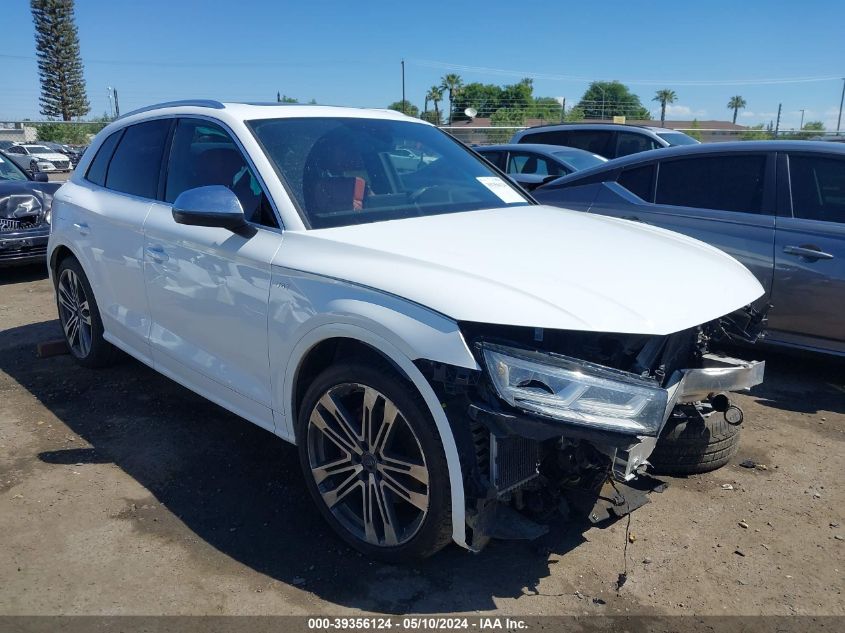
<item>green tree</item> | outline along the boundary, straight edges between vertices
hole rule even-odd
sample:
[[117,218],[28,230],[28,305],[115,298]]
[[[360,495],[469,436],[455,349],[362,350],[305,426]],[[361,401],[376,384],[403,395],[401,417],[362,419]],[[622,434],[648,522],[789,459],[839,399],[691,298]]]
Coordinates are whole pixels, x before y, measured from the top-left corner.
[[454,110],[455,96],[461,89],[463,85],[463,80],[459,75],[452,73],[446,75],[442,78],[440,88],[447,92],[448,90],[450,106],[448,121],[450,126],[452,123]]
[[61,122],[39,123],[35,124],[37,135],[39,141],[48,141],[67,144],[87,145],[93,137],[109,123],[111,119],[105,113],[102,118],[87,122],[59,123]]
[[491,126],[487,133],[488,141],[492,143],[502,143],[506,142],[513,136],[515,127],[520,127],[524,126],[525,116],[525,110],[517,108],[501,108],[491,115]]
[[660,103],[661,107],[661,115],[660,119],[661,123],[661,127],[664,127],[666,109],[667,105],[675,102],[677,98],[676,93],[670,89],[662,89],[657,91],[653,100]]
[[562,120],[561,115],[561,104],[554,97],[536,97],[527,115],[531,118],[537,118],[546,121],[558,121]]
[[60,118],[65,121],[84,116],[90,112],[90,105],[87,98],[77,30],[74,17],[74,0],[29,0],[35,28],[36,53],[41,87],[40,103],[42,115],[52,118]]
[[735,125],[737,119],[738,111],[745,108],[747,104],[745,100],[742,96],[738,95],[731,97],[727,105],[728,110],[733,110],[733,117],[732,121]]
[[566,112],[564,117],[566,121],[571,121],[575,122],[584,120],[586,116],[584,112],[580,107],[577,106],[572,108],[567,112]]
[[417,118],[419,115],[419,111],[418,107],[414,105],[407,100],[401,101],[394,102],[387,106],[388,109],[393,110],[404,113],[409,116]]
[[[435,85],[430,88],[426,95],[426,103],[430,102],[433,103],[434,110],[433,117],[434,120],[424,117],[431,122],[437,125],[441,125],[441,118],[438,104],[443,98],[443,92],[440,86]],[[426,115],[428,112],[426,106]]]
[[771,131],[769,130],[762,124],[747,128],[740,137],[740,140],[766,140],[771,138]]
[[524,78],[516,84],[502,86],[501,105],[504,108],[526,111],[534,105],[533,88],[533,80],[529,78]]
[[801,129],[801,131],[789,134],[782,135],[782,138],[794,140],[804,140],[816,137],[823,133],[825,129],[823,122],[819,121],[808,121]]
[[650,112],[643,107],[639,97],[631,92],[629,88],[618,81],[594,81],[588,87],[577,106],[585,113],[586,118],[593,119],[610,118],[614,116],[624,116],[631,119],[650,119]]
[[287,104],[297,104],[299,103],[298,99],[284,95],[282,95],[277,91],[277,102]]
[[467,118],[464,112],[467,108],[473,108],[478,112],[477,116],[487,118],[502,106],[502,87],[492,84],[470,83],[461,87],[460,92],[455,95],[455,106],[453,110],[453,118],[458,120]]
[[692,121],[690,130],[686,130],[685,133],[689,136],[699,141],[703,140],[702,139],[702,135],[700,131],[697,131],[701,128],[697,118]]

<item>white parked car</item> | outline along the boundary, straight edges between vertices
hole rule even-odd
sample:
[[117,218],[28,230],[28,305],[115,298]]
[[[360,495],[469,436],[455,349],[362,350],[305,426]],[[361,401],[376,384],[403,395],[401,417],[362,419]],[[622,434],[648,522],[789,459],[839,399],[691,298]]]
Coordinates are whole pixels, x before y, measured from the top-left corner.
[[[719,357],[708,346],[721,337],[743,335],[734,313],[761,295],[762,287],[744,267],[717,249],[671,232],[619,220],[539,206],[471,151],[432,125],[394,112],[314,106],[247,105],[200,101],[163,104],[126,115],[102,130],[55,199],[48,258],[62,325],[72,354],[84,367],[106,366],[118,348],[228,410],[297,445],[308,488],[324,517],[344,540],[367,554],[394,561],[429,555],[450,541],[477,551],[491,538],[529,538],[543,532],[542,516],[578,487],[595,493],[609,480],[626,499],[611,508],[597,498],[594,521],[640,504],[639,493],[625,485],[648,467],[652,451],[667,468],[702,470],[720,465],[734,453],[741,414],[723,392],[750,387],[762,379],[763,364]],[[412,170],[394,168],[396,150],[413,145],[425,158]],[[690,289],[706,294],[706,300],[691,300]]]
[[17,144],[4,150],[7,156],[21,168],[31,173],[57,171],[67,172],[72,169],[70,157],[42,145],[30,144]]

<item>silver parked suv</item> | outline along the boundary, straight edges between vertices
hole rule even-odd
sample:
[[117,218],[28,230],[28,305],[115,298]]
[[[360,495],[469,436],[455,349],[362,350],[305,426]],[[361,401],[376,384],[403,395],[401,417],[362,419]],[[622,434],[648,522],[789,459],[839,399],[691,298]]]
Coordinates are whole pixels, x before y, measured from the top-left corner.
[[574,123],[568,124],[537,126],[515,133],[510,143],[524,143],[558,145],[581,149],[610,159],[664,147],[698,144],[697,140],[681,132],[665,128],[606,123]]

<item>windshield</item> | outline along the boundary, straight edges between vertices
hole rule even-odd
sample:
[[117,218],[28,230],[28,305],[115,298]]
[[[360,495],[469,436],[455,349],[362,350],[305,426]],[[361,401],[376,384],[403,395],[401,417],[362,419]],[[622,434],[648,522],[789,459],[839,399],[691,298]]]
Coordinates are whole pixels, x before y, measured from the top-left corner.
[[656,134],[673,146],[697,144],[700,142],[684,133],[677,132],[669,133],[663,133],[661,132]]
[[0,157],[0,181],[24,181],[28,180],[25,174],[10,161],[1,156]]
[[554,151],[553,154],[577,170],[581,170],[607,162],[607,159],[598,155],[585,152],[574,152],[562,150],[560,151]]
[[529,204],[524,194],[500,177],[471,152],[435,127],[417,123],[382,119],[310,117],[256,120],[248,124],[295,201],[306,225],[312,228],[325,228],[447,213]]
[[56,152],[44,146],[26,146],[26,148],[30,154],[38,155],[45,154],[52,154]]

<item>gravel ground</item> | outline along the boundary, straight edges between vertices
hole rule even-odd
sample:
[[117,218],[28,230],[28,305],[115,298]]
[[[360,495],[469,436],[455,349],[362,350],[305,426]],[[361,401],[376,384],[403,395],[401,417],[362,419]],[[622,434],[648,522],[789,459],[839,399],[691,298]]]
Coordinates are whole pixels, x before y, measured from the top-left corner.
[[[746,415],[740,451],[734,463],[712,474],[667,479],[670,487],[632,515],[630,529],[635,538],[627,547],[628,581],[617,594],[614,584],[624,565],[625,519],[600,529],[579,524],[555,525],[549,535],[534,543],[494,542],[479,556],[451,547],[417,567],[389,567],[361,558],[332,535],[307,497],[294,448],[198,397],[129,358],[110,370],[90,371],[76,367],[68,356],[37,359],[36,343],[61,336],[50,286],[40,267],[0,270],[0,599],[0,614],[345,614],[367,612],[550,614],[782,614],[845,615],[842,592],[845,558],[845,494],[838,478],[845,472],[845,362],[745,351],[768,362],[767,383],[737,398]],[[765,465],[765,469],[746,469],[737,464],[746,458]]]

